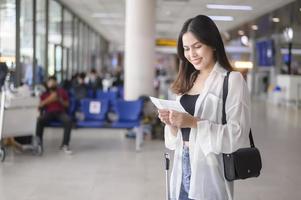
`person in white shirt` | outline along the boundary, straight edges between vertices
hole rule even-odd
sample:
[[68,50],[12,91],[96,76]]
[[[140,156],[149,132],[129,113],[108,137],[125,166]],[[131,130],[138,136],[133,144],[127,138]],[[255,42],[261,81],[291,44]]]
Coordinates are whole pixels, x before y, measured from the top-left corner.
[[[173,165],[170,182],[170,196],[172,200],[233,200],[233,183],[226,180],[224,176],[222,153],[231,153],[242,147],[248,147],[248,135],[250,128],[250,97],[247,85],[241,73],[233,71],[226,55],[224,45],[218,29],[214,22],[208,17],[203,15],[199,15],[195,17],[187,20],[184,24],[178,38],[178,44],[177,48],[180,61],[180,68],[176,79],[173,83],[171,88],[176,95],[178,100],[187,112],[183,113],[172,110],[159,110],[159,118],[165,125],[165,144],[168,149],[175,151]],[[222,94],[223,82],[228,70],[232,71],[229,76],[228,95],[225,107],[227,119],[227,124],[222,125]]]

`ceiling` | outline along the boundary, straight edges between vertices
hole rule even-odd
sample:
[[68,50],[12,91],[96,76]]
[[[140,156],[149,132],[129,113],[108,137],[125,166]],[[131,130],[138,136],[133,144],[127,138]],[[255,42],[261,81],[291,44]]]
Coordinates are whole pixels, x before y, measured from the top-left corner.
[[[231,16],[235,19],[232,21],[215,21],[221,32],[228,31],[238,26],[283,6],[293,1],[294,0],[212,0],[156,0],[156,38],[168,38],[175,39],[182,25],[185,20],[199,14],[223,16]],[[107,40],[116,45],[124,45],[125,14],[125,6],[126,0],[61,0],[61,1],[102,34]],[[226,10],[217,10],[209,9],[205,6],[209,3],[210,4],[248,5],[254,8],[250,11]],[[92,16],[96,14],[100,15],[97,18]]]

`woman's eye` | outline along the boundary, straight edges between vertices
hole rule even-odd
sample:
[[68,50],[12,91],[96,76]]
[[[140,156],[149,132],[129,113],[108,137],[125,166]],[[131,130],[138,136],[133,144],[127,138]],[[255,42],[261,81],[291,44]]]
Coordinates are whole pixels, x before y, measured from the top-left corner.
[[202,46],[203,45],[199,45],[195,46],[195,48],[201,48]]
[[184,46],[184,51],[189,51],[189,48],[185,48]]

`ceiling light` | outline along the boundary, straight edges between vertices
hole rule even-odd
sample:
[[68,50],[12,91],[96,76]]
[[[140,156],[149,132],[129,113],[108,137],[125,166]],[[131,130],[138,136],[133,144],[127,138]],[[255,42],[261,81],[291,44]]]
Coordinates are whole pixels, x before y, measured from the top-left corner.
[[235,19],[231,16],[209,16],[212,20],[219,21],[232,21]]
[[301,12],[301,8],[299,8],[300,13]]
[[103,19],[98,21],[100,22],[100,23],[104,25],[119,26],[124,26],[124,21],[113,19]]
[[241,42],[244,46],[248,46],[249,44],[249,40],[248,36],[244,35],[242,36],[241,37]]
[[258,26],[257,25],[253,25],[251,26],[252,30],[258,30]]
[[287,42],[291,42],[293,38],[293,29],[290,27],[286,28],[285,28],[283,32],[283,35],[285,39]]
[[4,3],[0,5],[0,9],[14,9],[16,7],[15,4],[16,3]]
[[280,22],[280,19],[275,17],[271,19],[273,20],[272,21],[276,23]]
[[[294,49],[293,47],[292,52],[292,54],[295,55],[301,55],[301,49]],[[288,48],[281,48],[281,54],[288,54]]]
[[212,4],[208,4],[205,6],[209,9],[216,9],[231,10],[252,10],[254,9],[250,6],[244,5],[228,5]]
[[165,11],[165,15],[168,16],[172,15],[171,14],[171,12],[172,11],[169,10]]
[[119,14],[115,13],[93,13],[91,16],[91,17],[96,18],[120,18],[123,17]]
[[224,36],[226,40],[230,40],[231,37],[230,36],[229,32],[223,32],[223,36]]
[[189,1],[187,0],[164,0],[165,2],[170,3],[186,3]]
[[251,53],[252,51],[252,50],[249,46],[245,47],[247,46],[225,46],[225,49],[227,53],[240,53],[238,54],[245,53]]
[[242,30],[238,30],[238,34],[240,35],[244,35],[244,31]]
[[253,67],[253,63],[249,61],[235,61],[234,64],[235,68],[246,69],[252,69]]

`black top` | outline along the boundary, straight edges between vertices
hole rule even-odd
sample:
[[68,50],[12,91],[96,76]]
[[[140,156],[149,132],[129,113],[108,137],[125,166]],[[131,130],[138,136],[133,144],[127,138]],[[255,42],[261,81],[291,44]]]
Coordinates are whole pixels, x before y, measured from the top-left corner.
[[[187,112],[191,115],[193,116],[195,111],[195,107],[196,101],[199,95],[200,94],[192,95],[185,94],[181,97],[180,102],[181,104],[185,110]],[[189,141],[189,136],[191,128],[181,128],[183,141]]]

